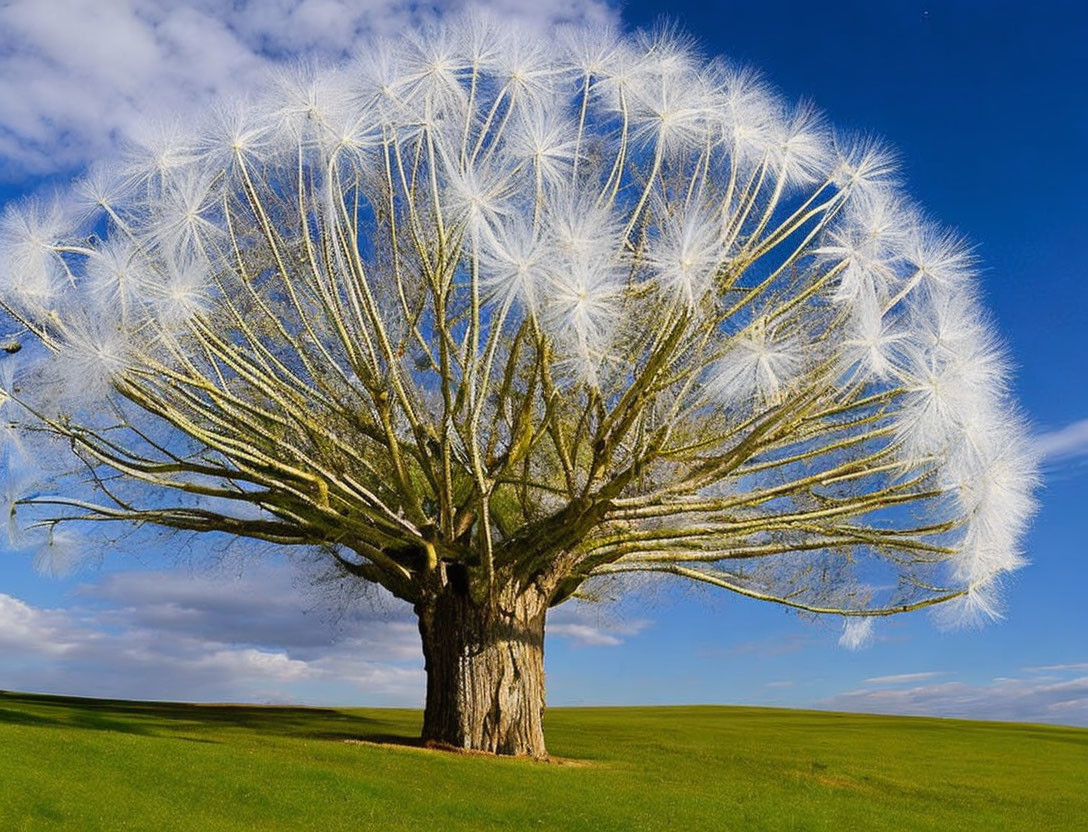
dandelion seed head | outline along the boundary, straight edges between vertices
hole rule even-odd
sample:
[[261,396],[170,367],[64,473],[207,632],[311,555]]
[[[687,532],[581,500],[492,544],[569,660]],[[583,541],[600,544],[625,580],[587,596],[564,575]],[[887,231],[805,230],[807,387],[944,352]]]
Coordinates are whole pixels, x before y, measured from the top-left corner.
[[72,236],[71,223],[58,203],[32,200],[24,205],[7,205],[0,220],[0,292],[11,298],[14,302],[32,309],[46,309],[61,289],[66,275],[64,263],[56,249],[59,244]]
[[863,617],[855,616],[845,618],[843,632],[839,640],[840,646],[852,651],[861,649],[869,645],[873,640],[874,619],[870,617]]
[[679,297],[686,306],[693,308],[712,287],[715,274],[725,258],[721,236],[721,227],[715,216],[697,208],[663,221],[659,233],[648,245],[643,261],[655,281],[659,282],[669,294]]
[[76,571],[84,560],[79,538],[73,532],[52,528],[41,535],[34,551],[33,564],[35,571],[42,575],[52,578],[64,578]]
[[764,407],[781,402],[790,384],[800,373],[805,363],[805,346],[799,335],[776,327],[761,319],[733,338],[726,354],[712,369],[709,385],[715,397],[731,407],[746,408],[754,405]]

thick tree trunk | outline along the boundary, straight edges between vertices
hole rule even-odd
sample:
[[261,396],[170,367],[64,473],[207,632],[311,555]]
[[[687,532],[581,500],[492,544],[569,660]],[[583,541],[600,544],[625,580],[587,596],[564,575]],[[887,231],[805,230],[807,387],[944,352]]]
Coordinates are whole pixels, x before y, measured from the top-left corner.
[[479,606],[468,595],[449,588],[437,597],[416,605],[427,673],[427,692],[422,739],[449,746],[506,755],[546,757],[542,723],[545,700],[543,645],[546,603],[543,597],[532,590],[516,595],[511,592],[502,593],[495,603]]

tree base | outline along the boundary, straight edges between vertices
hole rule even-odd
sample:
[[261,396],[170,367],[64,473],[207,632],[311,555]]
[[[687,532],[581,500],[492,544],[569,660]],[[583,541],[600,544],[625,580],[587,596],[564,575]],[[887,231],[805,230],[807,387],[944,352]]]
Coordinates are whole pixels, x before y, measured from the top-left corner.
[[477,605],[467,594],[448,589],[441,595],[417,606],[427,675],[427,696],[422,737],[425,743],[440,747],[543,759],[547,757],[542,722],[545,703],[543,656],[544,627],[547,604],[535,590],[518,594],[506,591],[491,605]]

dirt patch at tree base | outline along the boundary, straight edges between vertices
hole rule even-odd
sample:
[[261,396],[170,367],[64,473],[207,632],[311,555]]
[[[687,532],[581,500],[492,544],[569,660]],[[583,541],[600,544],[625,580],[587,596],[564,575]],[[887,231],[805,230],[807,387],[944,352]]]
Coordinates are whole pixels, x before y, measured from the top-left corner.
[[339,738],[343,743],[382,748],[391,748],[433,754],[447,754],[485,758],[497,760],[581,768],[596,767],[602,765],[597,761],[551,756],[544,758],[536,758],[524,755],[501,755],[479,750],[461,748],[443,743],[398,737],[385,739]]

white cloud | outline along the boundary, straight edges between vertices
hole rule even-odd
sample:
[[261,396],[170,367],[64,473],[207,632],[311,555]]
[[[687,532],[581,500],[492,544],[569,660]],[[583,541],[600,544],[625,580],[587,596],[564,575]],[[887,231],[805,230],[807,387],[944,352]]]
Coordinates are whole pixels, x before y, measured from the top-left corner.
[[0,672],[6,688],[123,698],[211,701],[298,702],[324,704],[420,705],[425,688],[418,634],[407,607],[387,596],[377,596],[369,606],[357,603],[335,610],[320,605],[303,576],[285,565],[255,565],[242,572],[225,569],[195,575],[184,571],[135,571],[106,574],[77,588],[72,607],[44,610],[7,595],[0,595]]
[[1041,459],[1048,462],[1059,462],[1083,456],[1088,456],[1088,419],[1083,419],[1056,430],[1037,435],[1034,442],[1036,451]]
[[8,655],[21,650],[53,656],[58,656],[70,651],[75,645],[68,630],[68,621],[63,613],[35,608],[16,598],[0,593],[0,647]]
[[818,702],[815,706],[833,710],[854,711],[891,714],[937,716],[973,719],[1042,722],[1088,725],[1088,675],[1065,679],[1056,679],[1052,677],[1016,678],[999,678],[983,685],[952,681],[903,688],[861,689],[844,692]]
[[[0,675],[4,688],[116,698],[421,706],[425,688],[418,629],[410,607],[379,590],[343,603],[331,598],[305,574],[285,565],[253,562],[196,574],[185,571],[130,571],[104,574],[74,590],[73,607],[45,609],[0,593]],[[548,634],[588,646],[612,646],[647,627],[649,621],[620,619],[617,615],[573,602],[550,614]]]
[[[75,169],[104,154],[149,118],[169,114],[183,119],[221,93],[248,88],[257,83],[270,63],[306,58],[332,61],[359,48],[372,33],[399,30],[431,13],[432,5],[393,0],[125,0],[105,3],[101,0],[14,0],[0,5],[0,177],[19,182],[29,176]],[[500,15],[535,23],[582,19],[599,21],[612,20],[615,14],[603,0],[554,0],[545,4],[524,0],[497,0],[486,5]],[[464,0],[452,0],[437,5],[449,9],[465,6]]]
[[1053,665],[1026,667],[1022,669],[1026,672],[1038,673],[1041,672],[1071,672],[1088,671],[1088,662],[1076,662],[1078,663],[1057,664]]
[[637,635],[653,623],[643,618],[628,619],[620,616],[615,609],[577,601],[572,601],[549,612],[547,623],[547,635],[567,638],[580,645],[587,646],[616,646],[622,644],[625,637]]
[[866,684],[891,685],[906,683],[928,679],[943,675],[941,672],[917,672],[911,673],[899,674],[871,677],[864,680]]
[[313,671],[307,662],[290,658],[285,653],[264,651],[251,648],[234,650],[222,649],[202,656],[191,664],[191,669],[199,669],[223,670],[229,673],[243,673],[249,678],[266,678],[278,681],[295,681],[313,677]]
[[[182,571],[131,571],[108,574],[75,590],[79,600],[104,602],[110,605],[97,616],[104,623],[190,637],[213,642],[273,646],[298,650],[320,649],[367,633],[380,633],[385,637],[394,625],[409,623],[409,609],[386,594],[375,593],[369,604],[353,603],[336,610],[323,603],[319,590],[311,587],[299,572],[281,565],[264,567],[257,563],[242,571],[226,569],[197,573]],[[382,656],[397,659],[414,658],[418,650],[406,654],[399,648]],[[388,638],[374,640],[394,644]]]

